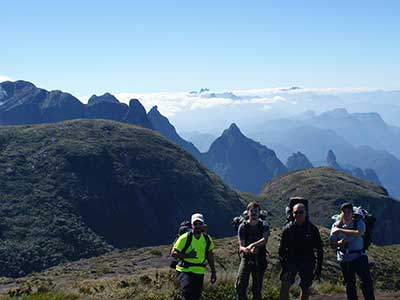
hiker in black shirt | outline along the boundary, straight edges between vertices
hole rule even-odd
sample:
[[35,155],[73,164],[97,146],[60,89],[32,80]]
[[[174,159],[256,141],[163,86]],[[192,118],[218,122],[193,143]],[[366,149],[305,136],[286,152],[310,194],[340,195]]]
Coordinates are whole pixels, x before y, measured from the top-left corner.
[[249,220],[239,226],[238,232],[239,246],[239,250],[241,258],[236,284],[236,295],[238,300],[247,300],[247,288],[249,283],[250,273],[252,277],[252,288],[253,300],[262,300],[261,295],[263,276],[267,266],[266,253],[266,245],[269,235],[269,227],[267,222],[260,219],[260,208],[259,204],[255,202],[251,202],[247,207],[247,212],[249,216]]
[[[301,296],[300,300],[307,300],[310,294],[309,289],[311,287],[313,278],[320,276],[322,268],[323,254],[322,243],[318,228],[309,221],[306,217],[307,211],[304,204],[299,203],[293,206],[292,214],[295,220],[290,222],[284,227],[279,250],[279,254],[282,266],[281,281],[281,287],[280,300],[289,300],[289,290],[291,285],[295,282],[295,278],[298,272],[300,278]],[[317,267],[315,268],[316,257],[313,250],[317,250]]]

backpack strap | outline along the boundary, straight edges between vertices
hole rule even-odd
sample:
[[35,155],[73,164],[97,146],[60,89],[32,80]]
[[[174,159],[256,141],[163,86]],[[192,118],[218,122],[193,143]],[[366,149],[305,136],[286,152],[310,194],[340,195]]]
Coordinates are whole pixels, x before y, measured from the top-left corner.
[[182,249],[181,253],[185,253],[191,244],[193,236],[193,232],[191,231],[189,231],[187,237],[184,247]]
[[[193,266],[199,266],[204,267],[206,266],[205,263],[207,259],[208,252],[211,245],[211,240],[208,234],[204,233],[203,234],[203,235],[206,241],[205,254],[205,256],[203,262],[199,263],[193,263],[182,260],[179,263],[179,265],[184,268],[187,268]],[[187,250],[191,243],[193,237],[193,233],[189,231],[187,240],[185,246],[182,251],[182,253]],[[190,235],[190,242],[188,242],[189,238],[189,233]],[[186,246],[186,250],[185,248]]]
[[207,257],[211,244],[211,240],[208,234],[205,233],[203,234],[206,241],[205,257]]
[[248,234],[249,228],[249,224],[246,220],[243,224],[244,235],[245,239],[244,238],[245,242],[245,246],[249,245],[248,244],[248,238],[249,232]]

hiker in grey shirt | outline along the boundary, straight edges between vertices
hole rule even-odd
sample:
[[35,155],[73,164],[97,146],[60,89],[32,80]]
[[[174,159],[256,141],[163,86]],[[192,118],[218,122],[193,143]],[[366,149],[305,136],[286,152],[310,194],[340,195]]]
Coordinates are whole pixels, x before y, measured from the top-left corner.
[[363,236],[367,227],[362,219],[355,220],[353,217],[353,205],[350,203],[344,203],[341,207],[341,212],[339,220],[334,223],[331,230],[330,241],[332,248],[337,248],[337,258],[340,264],[346,287],[347,300],[358,300],[356,289],[356,274],[360,277],[362,284],[362,290],[365,300],[374,300],[373,284],[368,261],[368,258],[364,248]]

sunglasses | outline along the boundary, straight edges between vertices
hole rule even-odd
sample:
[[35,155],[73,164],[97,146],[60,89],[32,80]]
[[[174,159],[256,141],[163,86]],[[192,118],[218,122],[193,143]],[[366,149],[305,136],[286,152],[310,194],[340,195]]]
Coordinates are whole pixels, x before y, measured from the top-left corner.
[[305,211],[304,210],[300,210],[298,211],[294,211],[293,214],[296,215],[304,215]]
[[201,222],[194,222],[193,225],[196,226],[201,226],[204,224]]

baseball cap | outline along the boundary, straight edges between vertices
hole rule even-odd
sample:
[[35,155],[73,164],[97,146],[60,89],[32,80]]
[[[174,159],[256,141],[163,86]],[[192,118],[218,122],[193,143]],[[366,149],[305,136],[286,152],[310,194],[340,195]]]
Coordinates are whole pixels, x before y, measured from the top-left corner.
[[203,215],[199,213],[196,213],[192,215],[191,218],[191,224],[192,224],[196,221],[202,221],[200,222],[204,223],[204,219]]
[[342,211],[346,208],[354,209],[353,208],[353,207],[352,203],[348,202],[346,202],[341,205],[341,209]]

